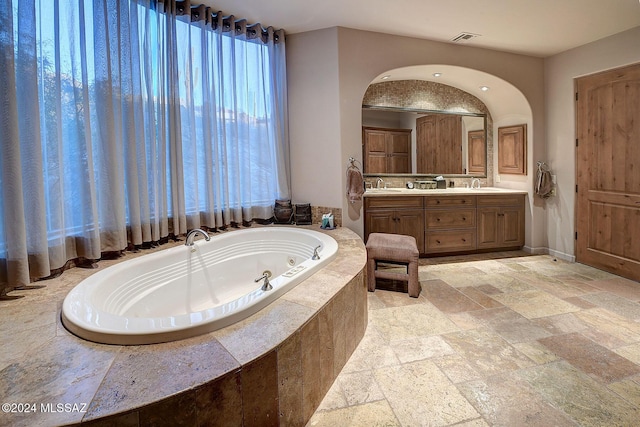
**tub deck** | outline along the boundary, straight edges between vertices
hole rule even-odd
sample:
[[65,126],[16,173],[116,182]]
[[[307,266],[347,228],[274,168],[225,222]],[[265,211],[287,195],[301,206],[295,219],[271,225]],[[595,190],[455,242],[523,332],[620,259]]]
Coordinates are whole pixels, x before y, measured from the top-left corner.
[[[366,252],[361,239],[348,228],[327,231],[339,244],[338,255],[331,263],[259,312],[236,324],[201,336],[168,343],[138,346],[103,345],[85,341],[69,333],[60,323],[60,309],[64,297],[77,283],[97,270],[72,269],[55,279],[46,282],[43,289],[11,293],[26,297],[16,301],[0,302],[0,338],[4,346],[0,356],[0,392],[3,402],[33,404],[36,410],[28,413],[0,413],[0,425],[24,426],[73,424],[92,425],[136,425],[160,423],[166,425],[196,425],[200,421],[230,425],[303,425],[313,413],[364,334],[367,322],[366,289],[365,277]],[[100,261],[99,270],[118,262]],[[56,404],[70,404],[58,412]],[[127,254],[125,259],[149,253]],[[308,228],[319,230],[317,225]]]

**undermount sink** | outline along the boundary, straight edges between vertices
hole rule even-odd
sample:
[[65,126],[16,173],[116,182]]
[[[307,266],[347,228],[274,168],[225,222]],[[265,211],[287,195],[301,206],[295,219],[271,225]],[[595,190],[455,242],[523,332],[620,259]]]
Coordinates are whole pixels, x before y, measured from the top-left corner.
[[401,189],[385,188],[379,188],[381,189],[375,188],[370,188],[366,189],[366,192],[375,192],[379,193],[390,192],[401,192]]
[[503,190],[504,189],[492,187],[482,187],[478,188],[462,187],[455,187],[453,188],[449,188],[449,190],[451,190],[463,192],[476,191],[480,191],[499,192]]

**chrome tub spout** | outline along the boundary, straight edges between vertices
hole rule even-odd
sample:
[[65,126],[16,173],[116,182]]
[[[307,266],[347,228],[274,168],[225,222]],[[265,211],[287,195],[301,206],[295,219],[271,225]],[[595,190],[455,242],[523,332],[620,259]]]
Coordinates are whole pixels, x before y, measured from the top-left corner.
[[194,244],[194,240],[196,235],[199,234],[203,235],[206,241],[210,241],[210,237],[207,232],[199,228],[191,230],[187,235],[186,238],[185,246],[192,247]]

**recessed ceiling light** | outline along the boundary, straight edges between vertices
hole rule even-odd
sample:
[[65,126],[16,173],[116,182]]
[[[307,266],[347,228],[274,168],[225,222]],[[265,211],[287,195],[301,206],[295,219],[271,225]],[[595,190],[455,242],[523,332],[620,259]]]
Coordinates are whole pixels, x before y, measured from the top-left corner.
[[390,75],[386,75],[384,76],[380,79],[384,80],[388,79],[392,76]]
[[443,74],[439,72],[437,72],[432,74],[434,75],[432,76],[437,77],[439,77]]
[[480,88],[481,90],[486,92],[487,91],[490,89],[488,86],[481,86]]

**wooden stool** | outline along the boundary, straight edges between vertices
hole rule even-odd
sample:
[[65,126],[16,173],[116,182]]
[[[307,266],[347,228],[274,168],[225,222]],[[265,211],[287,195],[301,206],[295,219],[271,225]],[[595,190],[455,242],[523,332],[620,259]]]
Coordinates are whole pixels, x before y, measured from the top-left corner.
[[[381,233],[371,233],[366,244],[367,254],[367,271],[368,291],[375,292],[377,278],[408,281],[408,296],[418,298],[421,289],[418,278],[418,263],[419,253],[415,238],[411,236]],[[386,271],[377,269],[377,262],[383,262],[395,264],[402,264],[407,266],[407,272],[403,273]]]

